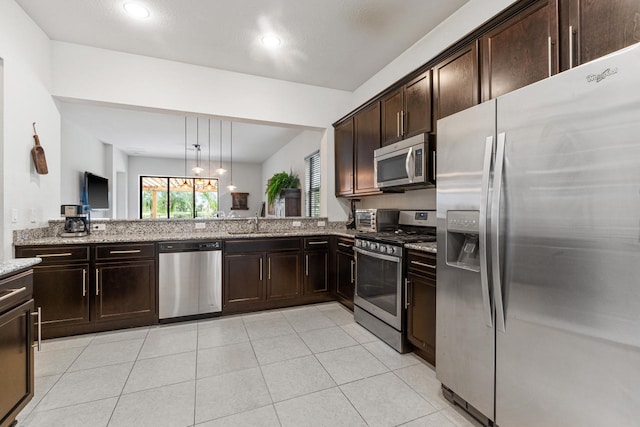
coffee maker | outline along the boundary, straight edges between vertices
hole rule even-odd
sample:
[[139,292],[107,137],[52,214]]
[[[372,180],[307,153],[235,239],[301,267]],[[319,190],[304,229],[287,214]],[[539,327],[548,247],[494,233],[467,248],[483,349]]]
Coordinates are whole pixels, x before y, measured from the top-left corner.
[[89,206],[85,205],[61,205],[61,213],[65,218],[64,229],[60,237],[80,237],[87,236],[90,232],[90,215]]

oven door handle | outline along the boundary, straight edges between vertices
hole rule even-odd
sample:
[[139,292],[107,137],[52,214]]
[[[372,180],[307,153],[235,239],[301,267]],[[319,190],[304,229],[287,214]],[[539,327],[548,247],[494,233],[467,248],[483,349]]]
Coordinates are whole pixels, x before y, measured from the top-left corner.
[[361,249],[356,247],[354,251],[363,255],[369,256],[378,259],[399,263],[401,262],[401,258],[382,254],[377,253],[364,250]]

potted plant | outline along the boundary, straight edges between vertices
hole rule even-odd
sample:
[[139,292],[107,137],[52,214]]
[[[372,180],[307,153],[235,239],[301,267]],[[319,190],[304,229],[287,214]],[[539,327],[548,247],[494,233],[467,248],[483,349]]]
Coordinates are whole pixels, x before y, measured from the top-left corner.
[[267,196],[269,206],[270,205],[275,203],[277,199],[284,198],[285,204],[285,216],[300,216],[301,214],[300,180],[297,174],[295,174],[292,170],[288,173],[284,171],[274,174],[268,181],[265,193]]

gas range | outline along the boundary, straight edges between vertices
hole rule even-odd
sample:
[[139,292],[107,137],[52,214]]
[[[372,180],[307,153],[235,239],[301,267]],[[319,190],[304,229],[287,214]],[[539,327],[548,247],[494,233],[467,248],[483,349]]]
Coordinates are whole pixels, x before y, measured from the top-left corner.
[[408,243],[431,242],[436,241],[436,225],[435,211],[400,211],[399,223],[396,230],[392,231],[374,232],[364,232],[356,234],[355,239],[355,246],[362,249],[377,253],[393,255],[401,257],[404,244]]

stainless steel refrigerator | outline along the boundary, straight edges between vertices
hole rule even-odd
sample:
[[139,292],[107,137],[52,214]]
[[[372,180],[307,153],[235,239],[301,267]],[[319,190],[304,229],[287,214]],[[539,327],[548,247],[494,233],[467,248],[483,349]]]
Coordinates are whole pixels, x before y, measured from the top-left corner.
[[438,230],[436,372],[446,395],[487,423],[507,427],[548,426],[640,426],[640,44],[560,74],[438,121],[437,226]]

